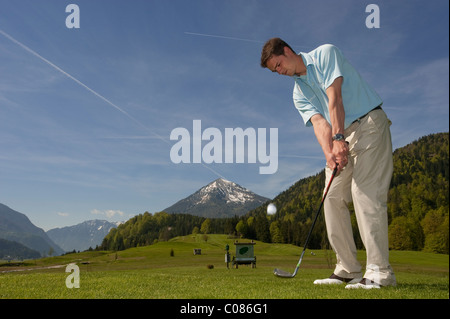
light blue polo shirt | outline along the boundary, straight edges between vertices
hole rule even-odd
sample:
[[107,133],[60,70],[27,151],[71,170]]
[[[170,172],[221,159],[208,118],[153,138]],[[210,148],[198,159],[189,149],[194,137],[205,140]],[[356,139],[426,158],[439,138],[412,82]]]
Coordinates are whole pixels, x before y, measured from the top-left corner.
[[343,77],[342,90],[342,95],[345,114],[345,128],[351,125],[355,120],[364,115],[376,107],[382,104],[382,100],[374,90],[363,80],[359,74],[346,59],[338,48],[333,45],[325,44],[308,53],[301,52],[300,54],[307,69],[307,74],[303,76],[293,76],[295,83],[293,93],[293,98],[295,106],[300,113],[306,126],[313,126],[310,120],[313,115],[319,113],[331,124],[328,106],[328,98],[326,94],[326,90],[333,82],[337,77]]

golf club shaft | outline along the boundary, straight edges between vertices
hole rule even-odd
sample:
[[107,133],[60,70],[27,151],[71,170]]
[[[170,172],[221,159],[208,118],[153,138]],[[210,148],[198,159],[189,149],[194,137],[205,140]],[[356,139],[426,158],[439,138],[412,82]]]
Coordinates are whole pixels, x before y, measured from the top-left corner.
[[308,245],[310,240],[311,235],[319,215],[323,205],[323,203],[328,193],[328,191],[333,180],[337,172],[338,168],[338,166],[337,165],[333,171],[327,186],[323,195],[322,198],[320,205],[315,215],[314,219],[307,236],[302,253],[298,262],[295,270],[293,274],[291,276],[290,274],[283,271],[276,270],[280,273],[278,274],[275,271],[275,275],[276,274],[280,276],[283,277],[290,277],[290,278],[294,277],[297,273]]
[[324,202],[326,196],[330,187],[331,183],[335,176],[337,171],[337,165],[336,167],[333,171],[330,179],[327,186],[322,198],[320,205],[316,213],[312,224],[306,239],[303,252],[301,257],[303,257],[303,254],[307,247],[310,240],[311,235],[319,215]]

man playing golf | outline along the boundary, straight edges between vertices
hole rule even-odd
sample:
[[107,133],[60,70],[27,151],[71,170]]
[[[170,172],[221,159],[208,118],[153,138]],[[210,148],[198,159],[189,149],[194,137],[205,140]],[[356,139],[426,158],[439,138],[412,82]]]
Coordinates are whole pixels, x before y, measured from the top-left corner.
[[[316,137],[324,153],[326,161],[326,180],[330,179],[332,171],[337,167],[337,175],[329,189],[324,205],[325,218],[329,241],[336,254],[337,262],[334,272],[329,278],[316,280],[314,284],[336,284],[347,283],[346,288],[363,288],[367,289],[396,285],[396,279],[389,262],[387,204],[387,196],[393,170],[392,149],[390,130],[390,122],[381,108],[382,100],[349,63],[338,48],[332,45],[323,45],[308,53],[295,53],[287,43],[278,38],[271,38],[263,47],[261,58],[261,66],[279,74],[292,77],[294,81],[293,99],[295,106],[301,115],[306,126],[313,126]],[[361,237],[366,249],[367,261],[364,277],[356,255],[356,246],[353,238],[351,222],[348,206],[349,201],[353,203]]]

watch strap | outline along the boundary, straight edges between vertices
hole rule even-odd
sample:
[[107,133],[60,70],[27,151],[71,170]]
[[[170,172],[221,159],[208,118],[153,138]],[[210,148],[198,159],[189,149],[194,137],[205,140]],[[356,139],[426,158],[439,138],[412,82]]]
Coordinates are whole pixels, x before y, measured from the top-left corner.
[[337,133],[339,134],[335,134],[332,138],[333,141],[341,141],[345,140],[345,136],[343,134]]

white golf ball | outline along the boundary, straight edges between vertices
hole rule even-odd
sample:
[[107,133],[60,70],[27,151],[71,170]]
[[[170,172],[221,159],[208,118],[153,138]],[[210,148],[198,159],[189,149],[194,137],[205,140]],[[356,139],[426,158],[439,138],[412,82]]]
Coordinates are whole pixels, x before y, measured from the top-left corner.
[[273,215],[275,214],[277,210],[276,206],[272,203],[270,203],[267,207],[267,214],[269,215]]

